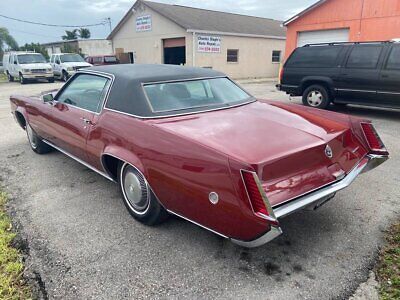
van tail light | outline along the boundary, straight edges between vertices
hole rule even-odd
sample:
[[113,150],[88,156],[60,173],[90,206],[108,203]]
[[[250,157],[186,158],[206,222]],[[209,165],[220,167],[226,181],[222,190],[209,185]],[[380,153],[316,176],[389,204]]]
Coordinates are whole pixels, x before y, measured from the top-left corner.
[[388,152],[384,144],[376,131],[374,127],[371,123],[361,123],[361,126],[365,137],[371,151],[375,153],[382,154],[388,154]]
[[254,214],[259,217],[267,220],[270,225],[275,226],[279,226],[279,223],[275,216],[271,206],[263,189],[256,173],[248,171],[243,170],[241,171],[243,180],[249,200],[252,209]]
[[281,85],[283,78],[284,73],[284,69],[283,65],[280,69],[279,74],[279,82]]

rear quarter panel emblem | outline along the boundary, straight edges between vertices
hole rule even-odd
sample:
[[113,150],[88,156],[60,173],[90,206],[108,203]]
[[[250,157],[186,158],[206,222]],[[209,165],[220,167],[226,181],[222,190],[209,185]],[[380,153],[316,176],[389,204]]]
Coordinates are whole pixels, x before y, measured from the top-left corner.
[[325,153],[328,158],[332,158],[333,156],[333,152],[330,146],[328,144],[325,149]]

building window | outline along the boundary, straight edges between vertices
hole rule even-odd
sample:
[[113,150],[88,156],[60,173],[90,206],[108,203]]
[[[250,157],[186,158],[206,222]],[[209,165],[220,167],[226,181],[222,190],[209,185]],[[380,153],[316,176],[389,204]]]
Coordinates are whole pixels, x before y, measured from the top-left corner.
[[272,62],[275,63],[280,63],[281,61],[281,51],[275,50],[272,53]]
[[236,49],[228,49],[227,52],[227,62],[234,62],[234,63],[238,62],[238,51],[240,50]]

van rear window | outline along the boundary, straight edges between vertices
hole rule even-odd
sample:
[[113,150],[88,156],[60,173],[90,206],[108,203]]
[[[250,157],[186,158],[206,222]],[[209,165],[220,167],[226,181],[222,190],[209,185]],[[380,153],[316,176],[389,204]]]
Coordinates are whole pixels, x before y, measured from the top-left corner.
[[314,46],[312,47],[303,47],[296,49],[289,59],[286,64],[287,67],[312,68],[316,67],[321,68],[335,67],[339,55],[344,46]]

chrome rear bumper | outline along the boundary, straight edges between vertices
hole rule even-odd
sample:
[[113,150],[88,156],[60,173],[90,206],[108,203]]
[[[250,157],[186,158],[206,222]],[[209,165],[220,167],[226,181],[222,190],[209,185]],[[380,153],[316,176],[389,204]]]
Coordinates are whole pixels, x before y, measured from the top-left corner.
[[[335,193],[349,186],[359,174],[372,170],[384,162],[389,158],[388,156],[374,155],[370,154],[361,159],[357,165],[341,180],[324,187],[286,203],[273,209],[276,218],[281,218],[300,210],[307,208],[307,207],[318,206],[332,199]],[[270,227],[272,229],[257,239],[250,241],[243,241],[232,239],[232,242],[245,247],[252,248],[260,246],[272,240],[282,233],[281,227]]]

